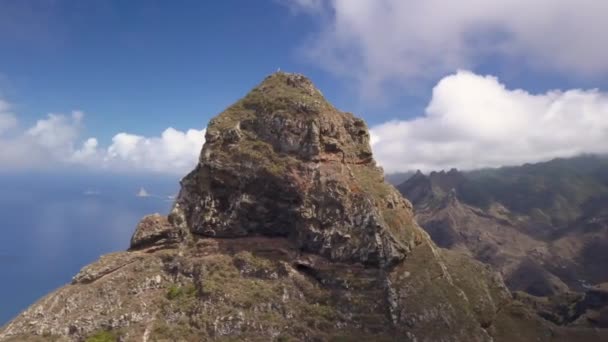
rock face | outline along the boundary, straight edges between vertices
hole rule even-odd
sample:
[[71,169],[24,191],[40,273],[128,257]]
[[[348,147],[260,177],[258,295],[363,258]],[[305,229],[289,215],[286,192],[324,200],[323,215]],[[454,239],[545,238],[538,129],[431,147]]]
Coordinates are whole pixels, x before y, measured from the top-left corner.
[[0,330],[0,341],[220,341],[225,340],[276,341],[568,341],[574,337],[592,341],[607,337],[585,330],[564,330],[544,321],[512,298],[501,280],[490,269],[460,253],[439,250],[414,220],[411,205],[383,180],[382,170],[376,166],[370,150],[368,129],[363,121],[332,107],[310,81],[301,75],[278,73],[267,77],[257,88],[211,121],[197,167],[181,181],[182,188],[168,219],[157,214],[144,218],[137,228],[129,251],[108,255],[82,269],[72,283],[44,297]]
[[141,247],[157,244],[162,246],[171,243],[176,243],[181,242],[185,235],[185,232],[175,228],[168,220],[167,217],[159,214],[152,214],[143,218],[137,226],[130,242],[130,249],[137,249]]
[[391,186],[384,183],[382,170],[376,165],[371,153],[368,131],[365,122],[348,113],[340,112],[328,103],[308,79],[296,74],[277,73],[268,77],[245,97],[212,120],[207,128],[206,141],[197,168],[182,180],[182,187],[171,217],[180,217],[193,233],[211,237],[241,237],[259,235],[291,238],[301,250],[320,254],[336,261],[350,261],[379,266],[389,266],[404,259],[414,246],[424,238],[412,219],[411,205]]

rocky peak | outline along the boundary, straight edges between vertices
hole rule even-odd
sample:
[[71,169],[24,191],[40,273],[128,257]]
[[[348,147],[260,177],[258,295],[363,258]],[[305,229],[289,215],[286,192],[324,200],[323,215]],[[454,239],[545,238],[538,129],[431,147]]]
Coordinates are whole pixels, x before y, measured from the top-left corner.
[[407,198],[417,207],[420,203],[426,203],[433,195],[433,188],[430,180],[428,176],[424,175],[419,169],[414,175],[401,184],[397,186],[400,192]]
[[391,186],[384,182],[382,169],[377,166],[372,156],[368,129],[364,121],[349,113],[341,112],[328,103],[310,80],[301,75],[278,72],[269,76],[243,98],[212,119],[207,129],[206,141],[197,168],[182,180],[182,187],[171,216],[171,220],[188,228],[192,233],[206,236],[231,238],[256,235],[289,237],[303,250],[320,254],[333,260],[359,262],[380,266],[390,265],[404,258],[423,233],[415,224],[412,218],[411,205]]
[[446,195],[443,202],[444,202],[444,206],[447,207],[448,206],[459,205],[459,202],[457,196],[457,192],[455,188],[451,188]]
[[244,97],[212,120],[207,129],[206,139],[208,148],[201,155],[201,161],[217,158],[219,155],[211,155],[211,148],[219,142],[224,145],[238,145],[239,149],[251,149],[262,152],[264,148],[269,148],[282,157],[293,157],[298,159],[320,161],[330,159],[360,163],[371,162],[371,149],[369,143],[369,133],[364,121],[355,117],[351,114],[340,112],[327,102],[321,93],[310,80],[302,75],[279,72],[269,76]]
[[459,185],[466,180],[464,175],[456,169],[452,168],[447,172],[443,171],[437,172],[431,172],[429,176],[430,181],[434,187],[439,188],[443,192],[447,194],[453,189],[457,189]]
[[415,175],[400,185],[398,187],[401,193],[413,203],[417,207],[439,206],[443,207],[447,205],[457,202],[457,190],[466,180],[465,175],[456,169],[452,168],[447,173],[443,170],[438,172],[434,171],[427,176],[418,170]]

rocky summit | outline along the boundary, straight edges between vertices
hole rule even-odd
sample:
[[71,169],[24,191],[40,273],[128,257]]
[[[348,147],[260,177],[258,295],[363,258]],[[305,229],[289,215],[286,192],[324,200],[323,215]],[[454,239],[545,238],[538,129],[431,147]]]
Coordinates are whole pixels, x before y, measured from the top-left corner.
[[498,275],[466,255],[438,249],[413,218],[412,205],[384,181],[382,169],[374,162],[369,142],[369,133],[364,121],[334,108],[306,77],[297,74],[275,73],[209,123],[203,148],[196,168],[181,181],[181,190],[169,215],[147,215],[137,227],[128,251],[106,255],[81,270],[69,284],[44,297],[0,330],[1,341],[410,341],[601,341],[603,336],[597,331],[561,328],[539,317],[523,303],[513,299]]
[[301,250],[323,256],[333,261],[358,262],[368,265],[387,267],[404,259],[414,246],[422,241],[424,235],[415,225],[412,219],[411,205],[392,187],[383,182],[383,173],[372,157],[369,141],[369,133],[364,121],[348,113],[340,112],[328,103],[308,79],[300,75],[277,73],[269,77],[244,98],[212,120],[207,128],[206,141],[198,165],[182,182],[182,188],[170,217],[172,221],[198,235],[219,238],[232,238],[258,235],[289,238]]

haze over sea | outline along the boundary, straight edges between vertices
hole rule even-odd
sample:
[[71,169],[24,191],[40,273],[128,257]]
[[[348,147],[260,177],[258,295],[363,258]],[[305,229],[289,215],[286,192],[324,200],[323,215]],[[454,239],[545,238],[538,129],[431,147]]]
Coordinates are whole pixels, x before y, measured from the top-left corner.
[[[89,173],[40,173],[3,174],[0,178],[0,210],[2,237],[0,241],[0,270],[2,277],[0,284],[0,327],[41,297],[52,290],[70,282],[71,278],[85,265],[95,260],[101,255],[114,251],[125,250],[135,226],[141,217],[154,212],[167,213],[171,205],[170,195],[174,195],[178,189],[178,177],[160,176],[120,176]],[[136,197],[141,186],[153,196]]]

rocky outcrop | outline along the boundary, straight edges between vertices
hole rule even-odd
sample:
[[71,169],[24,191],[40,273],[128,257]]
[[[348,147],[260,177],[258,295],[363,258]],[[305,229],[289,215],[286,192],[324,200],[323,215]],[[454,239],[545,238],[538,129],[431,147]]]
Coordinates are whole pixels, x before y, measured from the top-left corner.
[[[108,255],[82,269],[72,283],[44,297],[0,330],[0,341],[81,341],[85,339],[111,341],[199,341],[231,340],[288,341],[563,341],[566,331],[547,323],[513,300],[499,276],[461,253],[439,250],[413,219],[412,206],[383,180],[382,170],[375,165],[369,144],[369,134],[364,122],[331,106],[309,80],[300,75],[279,73],[267,77],[257,88],[211,121],[197,167],[181,181],[182,189],[168,218],[155,215],[144,218],[135,231],[129,251]],[[586,341],[600,340],[598,336],[582,333]]]
[[259,235],[291,238],[301,250],[320,254],[336,261],[360,262],[371,265],[390,266],[404,259],[411,249],[423,239],[423,233],[416,226],[412,218],[411,206],[394,188],[383,181],[383,173],[372,157],[369,141],[369,133],[364,121],[331,106],[309,80],[301,75],[278,73],[270,76],[246,96],[212,120],[207,128],[206,141],[197,168],[182,180],[182,187],[171,216],[183,218],[186,226],[195,234],[212,237],[241,237]]
[[[5,327],[0,333],[0,340],[25,341],[36,336],[45,336],[48,341],[61,340],[79,341],[106,331],[117,340],[140,341],[147,335],[150,341],[205,341],[228,339],[277,341],[288,340],[319,341],[332,340],[490,341],[490,335],[482,326],[488,328],[498,323],[495,315],[509,298],[500,281],[479,281],[479,267],[461,260],[453,265],[442,262],[442,256],[428,244],[413,250],[411,255],[393,271],[388,273],[381,269],[331,261],[315,254],[300,253],[294,244],[286,238],[245,237],[229,239],[208,238],[199,239],[181,252],[177,249],[145,249],[115,254],[113,259],[126,259],[131,261],[92,281],[66,286],[42,299]],[[108,269],[109,258],[103,258],[87,268],[99,270]],[[461,269],[459,262],[472,269]]]
[[178,243],[182,241],[188,233],[176,227],[170,223],[167,217],[159,214],[153,214],[144,217],[138,224],[130,242],[130,249],[136,249],[149,246],[155,244],[161,246],[173,243]]

